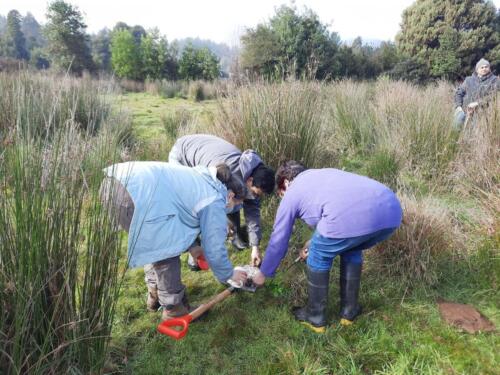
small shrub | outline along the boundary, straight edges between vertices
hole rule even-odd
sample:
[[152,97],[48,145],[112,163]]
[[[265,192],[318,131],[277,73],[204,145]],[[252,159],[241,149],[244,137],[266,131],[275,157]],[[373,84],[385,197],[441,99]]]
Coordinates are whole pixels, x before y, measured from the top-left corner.
[[123,79],[119,81],[119,84],[122,89],[127,92],[144,92],[145,90],[145,85],[143,82],[139,81],[129,80],[127,79]]
[[193,101],[197,102],[205,100],[205,98],[204,85],[202,81],[193,81],[189,83],[188,90],[188,98]]
[[172,113],[167,114],[162,116],[161,119],[163,125],[166,133],[170,138],[175,140],[182,131],[189,126],[189,124],[193,121],[193,117],[191,113],[183,108]]

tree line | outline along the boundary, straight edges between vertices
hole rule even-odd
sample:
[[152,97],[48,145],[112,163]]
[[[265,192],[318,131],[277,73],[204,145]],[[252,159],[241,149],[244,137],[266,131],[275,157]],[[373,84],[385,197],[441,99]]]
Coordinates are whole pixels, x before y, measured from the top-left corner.
[[[241,49],[228,74],[261,77],[277,80],[293,78],[298,79],[334,79],[346,77],[358,79],[372,79],[384,74],[399,79],[422,83],[436,79],[459,79],[471,73],[475,63],[481,56],[489,59],[494,70],[500,69],[500,13],[490,1],[480,0],[452,1],[448,0],[417,0],[402,13],[401,28],[394,42],[386,41],[376,45],[370,45],[357,38],[351,43],[343,43],[337,33],[329,31],[329,25],[322,23],[316,13],[309,9],[298,10],[294,5],[281,5],[268,21],[247,29],[241,37]],[[180,50],[176,43],[169,43],[158,29],[146,30],[140,25],[130,26],[122,22],[117,23],[112,30],[104,29],[93,35],[87,34],[85,22],[79,9],[61,0],[55,0],[47,6],[47,25],[41,26],[29,12],[24,18],[15,10],[10,11],[6,18],[0,16],[0,56],[25,61],[39,69],[52,67],[78,74],[84,72],[111,72],[119,77],[137,80],[152,79],[202,79],[211,80],[221,76],[220,60],[210,49],[196,47],[190,43]]]
[[178,79],[193,80],[199,79],[212,80],[218,78],[221,74],[218,57],[207,48],[195,48],[191,43],[184,47],[180,54],[176,44],[169,44],[166,38],[159,33],[158,29],[146,31],[141,25],[131,26],[119,21],[112,30],[104,29],[91,36],[86,31],[87,27],[78,8],[62,0],[56,0],[49,4],[47,10],[47,24],[42,27],[30,13],[23,18],[17,10],[11,10],[4,19],[0,18],[0,56],[22,61],[39,69],[51,67],[79,75],[86,71],[91,73],[110,72],[121,78],[137,80],[154,79],[163,79],[174,80]]

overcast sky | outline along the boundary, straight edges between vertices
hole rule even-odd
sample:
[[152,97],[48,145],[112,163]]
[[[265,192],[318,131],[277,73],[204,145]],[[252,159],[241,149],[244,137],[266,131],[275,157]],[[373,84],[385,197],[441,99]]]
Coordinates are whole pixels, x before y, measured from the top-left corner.
[[[234,45],[238,43],[239,37],[247,27],[254,27],[259,23],[267,21],[274,13],[275,8],[282,4],[290,4],[289,0],[117,0],[66,0],[80,9],[88,26],[88,33],[94,33],[105,27],[112,28],[119,20],[131,25],[139,24],[146,28],[158,27],[168,40],[189,37],[197,37]],[[320,18],[322,22],[330,25],[330,30],[337,32],[344,41],[360,36],[365,39],[393,40],[399,29],[402,11],[414,2],[411,0],[295,0],[296,7],[300,10],[305,6],[313,10]],[[0,0],[0,14],[5,15],[12,9],[16,9],[23,15],[30,11],[39,22],[46,23],[45,15],[48,0]],[[493,0],[495,6],[500,7],[500,0]]]

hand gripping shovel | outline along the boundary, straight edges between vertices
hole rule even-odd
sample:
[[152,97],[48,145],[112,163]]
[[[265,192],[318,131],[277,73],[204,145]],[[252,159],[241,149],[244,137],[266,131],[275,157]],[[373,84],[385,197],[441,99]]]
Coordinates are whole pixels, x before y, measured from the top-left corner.
[[166,320],[159,324],[157,328],[158,332],[166,335],[178,340],[184,337],[188,331],[189,325],[190,322],[198,318],[216,304],[221,301],[227,298],[236,288],[232,286],[217,295],[209,301],[201,305],[197,308],[188,314],[180,317]]

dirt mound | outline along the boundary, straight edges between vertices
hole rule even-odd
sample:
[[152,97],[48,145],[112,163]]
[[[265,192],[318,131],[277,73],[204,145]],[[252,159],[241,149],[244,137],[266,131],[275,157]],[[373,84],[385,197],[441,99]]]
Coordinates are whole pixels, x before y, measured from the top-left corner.
[[495,331],[495,325],[471,305],[461,304],[442,301],[438,303],[441,316],[447,323],[460,329],[468,333],[485,332]]

